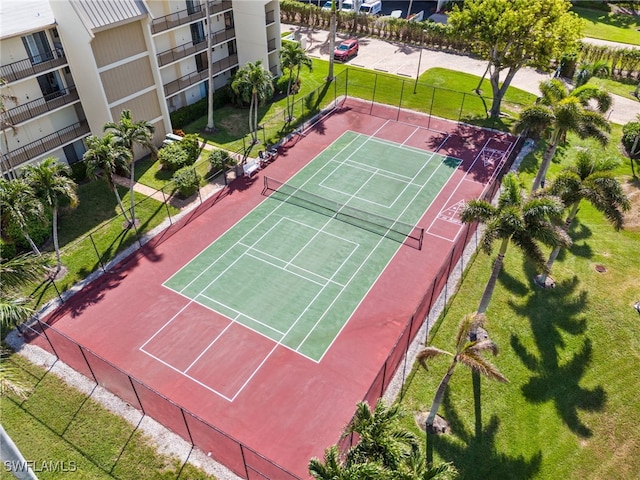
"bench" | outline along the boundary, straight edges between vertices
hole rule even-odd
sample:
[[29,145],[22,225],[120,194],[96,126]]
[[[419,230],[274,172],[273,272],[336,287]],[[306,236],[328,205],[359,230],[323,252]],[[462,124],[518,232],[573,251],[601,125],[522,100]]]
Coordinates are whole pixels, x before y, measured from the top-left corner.
[[244,177],[249,177],[253,174],[257,172],[259,170],[259,166],[256,160],[255,159],[251,159],[246,162],[247,163],[243,165]]

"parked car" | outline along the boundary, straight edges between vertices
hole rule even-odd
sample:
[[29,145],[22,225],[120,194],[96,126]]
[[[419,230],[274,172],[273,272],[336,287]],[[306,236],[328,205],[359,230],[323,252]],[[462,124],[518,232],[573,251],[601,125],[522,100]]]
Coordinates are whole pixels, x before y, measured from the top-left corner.
[[344,41],[335,49],[334,54],[334,59],[340,61],[346,61],[352,57],[357,56],[359,48],[359,43],[357,39],[350,39],[345,41]]
[[360,5],[360,12],[369,15],[377,15],[381,13],[382,5],[382,0],[368,0]]

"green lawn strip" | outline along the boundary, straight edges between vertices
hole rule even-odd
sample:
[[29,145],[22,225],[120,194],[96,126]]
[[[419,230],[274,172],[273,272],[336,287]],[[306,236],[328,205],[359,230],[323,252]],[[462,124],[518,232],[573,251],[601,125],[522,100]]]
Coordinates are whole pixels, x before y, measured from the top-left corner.
[[613,94],[636,101],[638,104],[637,108],[640,112],[640,101],[633,94],[637,86],[637,81],[625,83],[611,79],[592,77],[588,83],[594,85],[601,87]]
[[[640,442],[635,434],[640,425],[640,403],[629,383],[640,368],[640,339],[634,334],[637,317],[630,304],[637,299],[637,256],[632,252],[640,239],[640,231],[615,232],[605,219],[587,203],[583,203],[572,233],[574,244],[570,251],[561,253],[553,269],[556,289],[543,291],[533,286],[532,279],[536,271],[513,246],[509,248],[495,294],[488,310],[488,331],[501,350],[500,355],[492,360],[511,381],[506,385],[482,380],[482,426],[480,438],[476,434],[472,383],[469,371],[460,365],[452,379],[447,399],[440,413],[452,423],[453,434],[437,439],[436,455],[441,459],[453,461],[465,478],[500,478],[571,479],[609,477],[634,479],[634,472],[640,471]],[[466,273],[465,280],[431,341],[433,345],[451,351],[458,322],[466,314],[476,309],[495,257],[480,253]],[[429,408],[436,388],[451,359],[432,360],[428,373],[418,367],[403,401],[408,411],[423,411]],[[559,162],[552,165],[549,179],[568,161],[570,148],[565,148]],[[533,168],[526,168],[522,175],[530,185]],[[607,272],[602,274],[595,271],[595,264],[605,265]],[[616,173],[629,175],[628,167],[621,166]],[[582,144],[575,137],[569,136],[570,145]]]
[[637,31],[640,27],[640,18],[632,15],[617,14],[577,7],[573,6],[572,10],[585,20],[584,36],[599,39],[635,45],[640,45],[640,36]]
[[[25,402],[14,397],[2,398],[2,424],[26,458],[38,465],[48,462],[62,462],[67,469],[73,464],[78,469],[69,478],[90,479],[112,478],[131,479],[163,478],[175,479],[182,465],[178,459],[158,454],[151,440],[123,419],[105,409],[92,399],[66,384],[60,379],[14,354],[9,361],[19,367],[20,376],[34,388]],[[188,464],[183,471],[183,478],[204,479],[212,477]],[[43,471],[36,473],[41,480],[60,478],[63,474],[59,471]]]

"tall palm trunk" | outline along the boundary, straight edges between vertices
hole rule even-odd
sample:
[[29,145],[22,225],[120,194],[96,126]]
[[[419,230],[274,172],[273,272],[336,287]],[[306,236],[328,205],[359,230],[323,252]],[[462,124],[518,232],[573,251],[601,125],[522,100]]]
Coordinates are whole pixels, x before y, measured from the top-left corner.
[[452,363],[446,373],[441,380],[436,392],[430,411],[425,422],[426,440],[426,463],[428,465],[433,463],[433,449],[431,444],[432,436],[435,432],[433,432],[433,424],[438,411],[443,401],[445,392],[449,382],[453,374],[458,361],[456,356],[454,356]]
[[330,20],[329,45],[329,69],[328,74],[327,81],[331,82],[334,78],[334,57],[333,53],[335,49],[336,22],[336,17],[335,0],[333,0],[332,5]]
[[54,248],[56,253],[57,267],[57,272],[61,271],[62,265],[58,237],[58,209],[57,205],[53,207],[52,218],[53,238]]
[[132,147],[131,152],[132,158],[131,156],[130,173],[130,184],[129,188],[130,192],[130,215],[131,219],[130,222],[130,226],[135,226],[136,217],[135,214],[135,199],[134,195],[135,177],[135,162],[133,149]]
[[502,242],[500,250],[494,263],[491,275],[483,293],[477,313],[480,314],[484,314],[489,304],[497,282],[498,277],[502,267],[505,254],[510,240],[509,238],[505,238]]
[[126,210],[124,206],[121,198],[118,191],[117,186],[114,182],[112,178],[111,180],[111,184],[116,196],[118,204],[122,212],[124,218],[127,223],[133,223],[129,219],[126,213]]
[[207,51],[208,73],[208,94],[207,121],[206,132],[213,132],[215,128],[213,117],[213,93],[214,85],[213,81],[212,62],[211,50],[212,48],[212,38],[211,25],[208,0],[204,2],[205,4],[205,12],[207,27]]
[[291,93],[291,88],[293,81],[293,73],[291,70],[290,72],[287,89],[287,122],[291,121],[293,117],[293,106],[292,101],[290,97]]
[[561,138],[562,136],[562,131],[558,131],[554,133],[552,138],[544,153],[541,164],[539,168],[532,187],[532,192],[534,192],[543,185],[548,169],[555,154]]
[[[536,277],[536,281],[543,287],[546,283],[547,277],[552,268],[555,261],[561,250],[562,246],[556,246],[551,253],[548,260],[546,264],[546,271],[542,273]],[[573,206],[563,226],[563,231],[568,232],[577,214],[579,206],[579,202],[576,202]]]
[[252,139],[254,144],[258,142],[257,131],[258,106],[258,97],[257,92],[254,92],[252,97],[253,115],[253,116]]

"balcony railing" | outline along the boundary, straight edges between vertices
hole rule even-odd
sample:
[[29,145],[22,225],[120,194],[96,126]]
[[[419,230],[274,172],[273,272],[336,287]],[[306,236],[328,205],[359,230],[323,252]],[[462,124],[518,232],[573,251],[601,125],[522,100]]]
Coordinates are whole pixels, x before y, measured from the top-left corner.
[[24,104],[21,104],[7,111],[8,118],[11,124],[15,125],[38,116],[79,100],[79,95],[74,85],[67,89],[63,89],[59,91],[29,102]]
[[17,80],[41,73],[46,71],[67,64],[64,51],[61,47],[37,56],[8,64],[0,67],[0,77],[4,79],[9,83]]
[[[206,50],[206,38],[196,44],[189,43],[158,54],[158,62],[160,67],[161,67],[181,59]],[[235,37],[235,29],[231,28],[230,29],[222,30],[212,34],[212,47]]]
[[275,10],[271,10],[267,12],[266,13],[266,25],[268,26],[274,23],[275,23]]
[[[164,87],[165,96],[170,96],[188,87],[196,84],[207,79],[208,72],[206,69],[201,72],[195,72],[168,83]],[[212,75],[215,75],[238,65],[238,56],[235,54],[218,61],[212,63]]]
[[21,164],[55,149],[61,146],[72,142],[90,133],[90,129],[87,121],[81,121],[44,137],[38,140],[10,152],[9,155],[3,154],[2,156],[3,166],[9,169],[14,168]]
[[[152,21],[152,33],[158,33],[185,24],[190,23],[205,17],[205,9],[203,5],[199,10],[192,13],[185,9],[162,17],[157,18]],[[215,0],[209,2],[209,14],[212,15],[220,13],[224,11],[232,9],[232,0]]]

